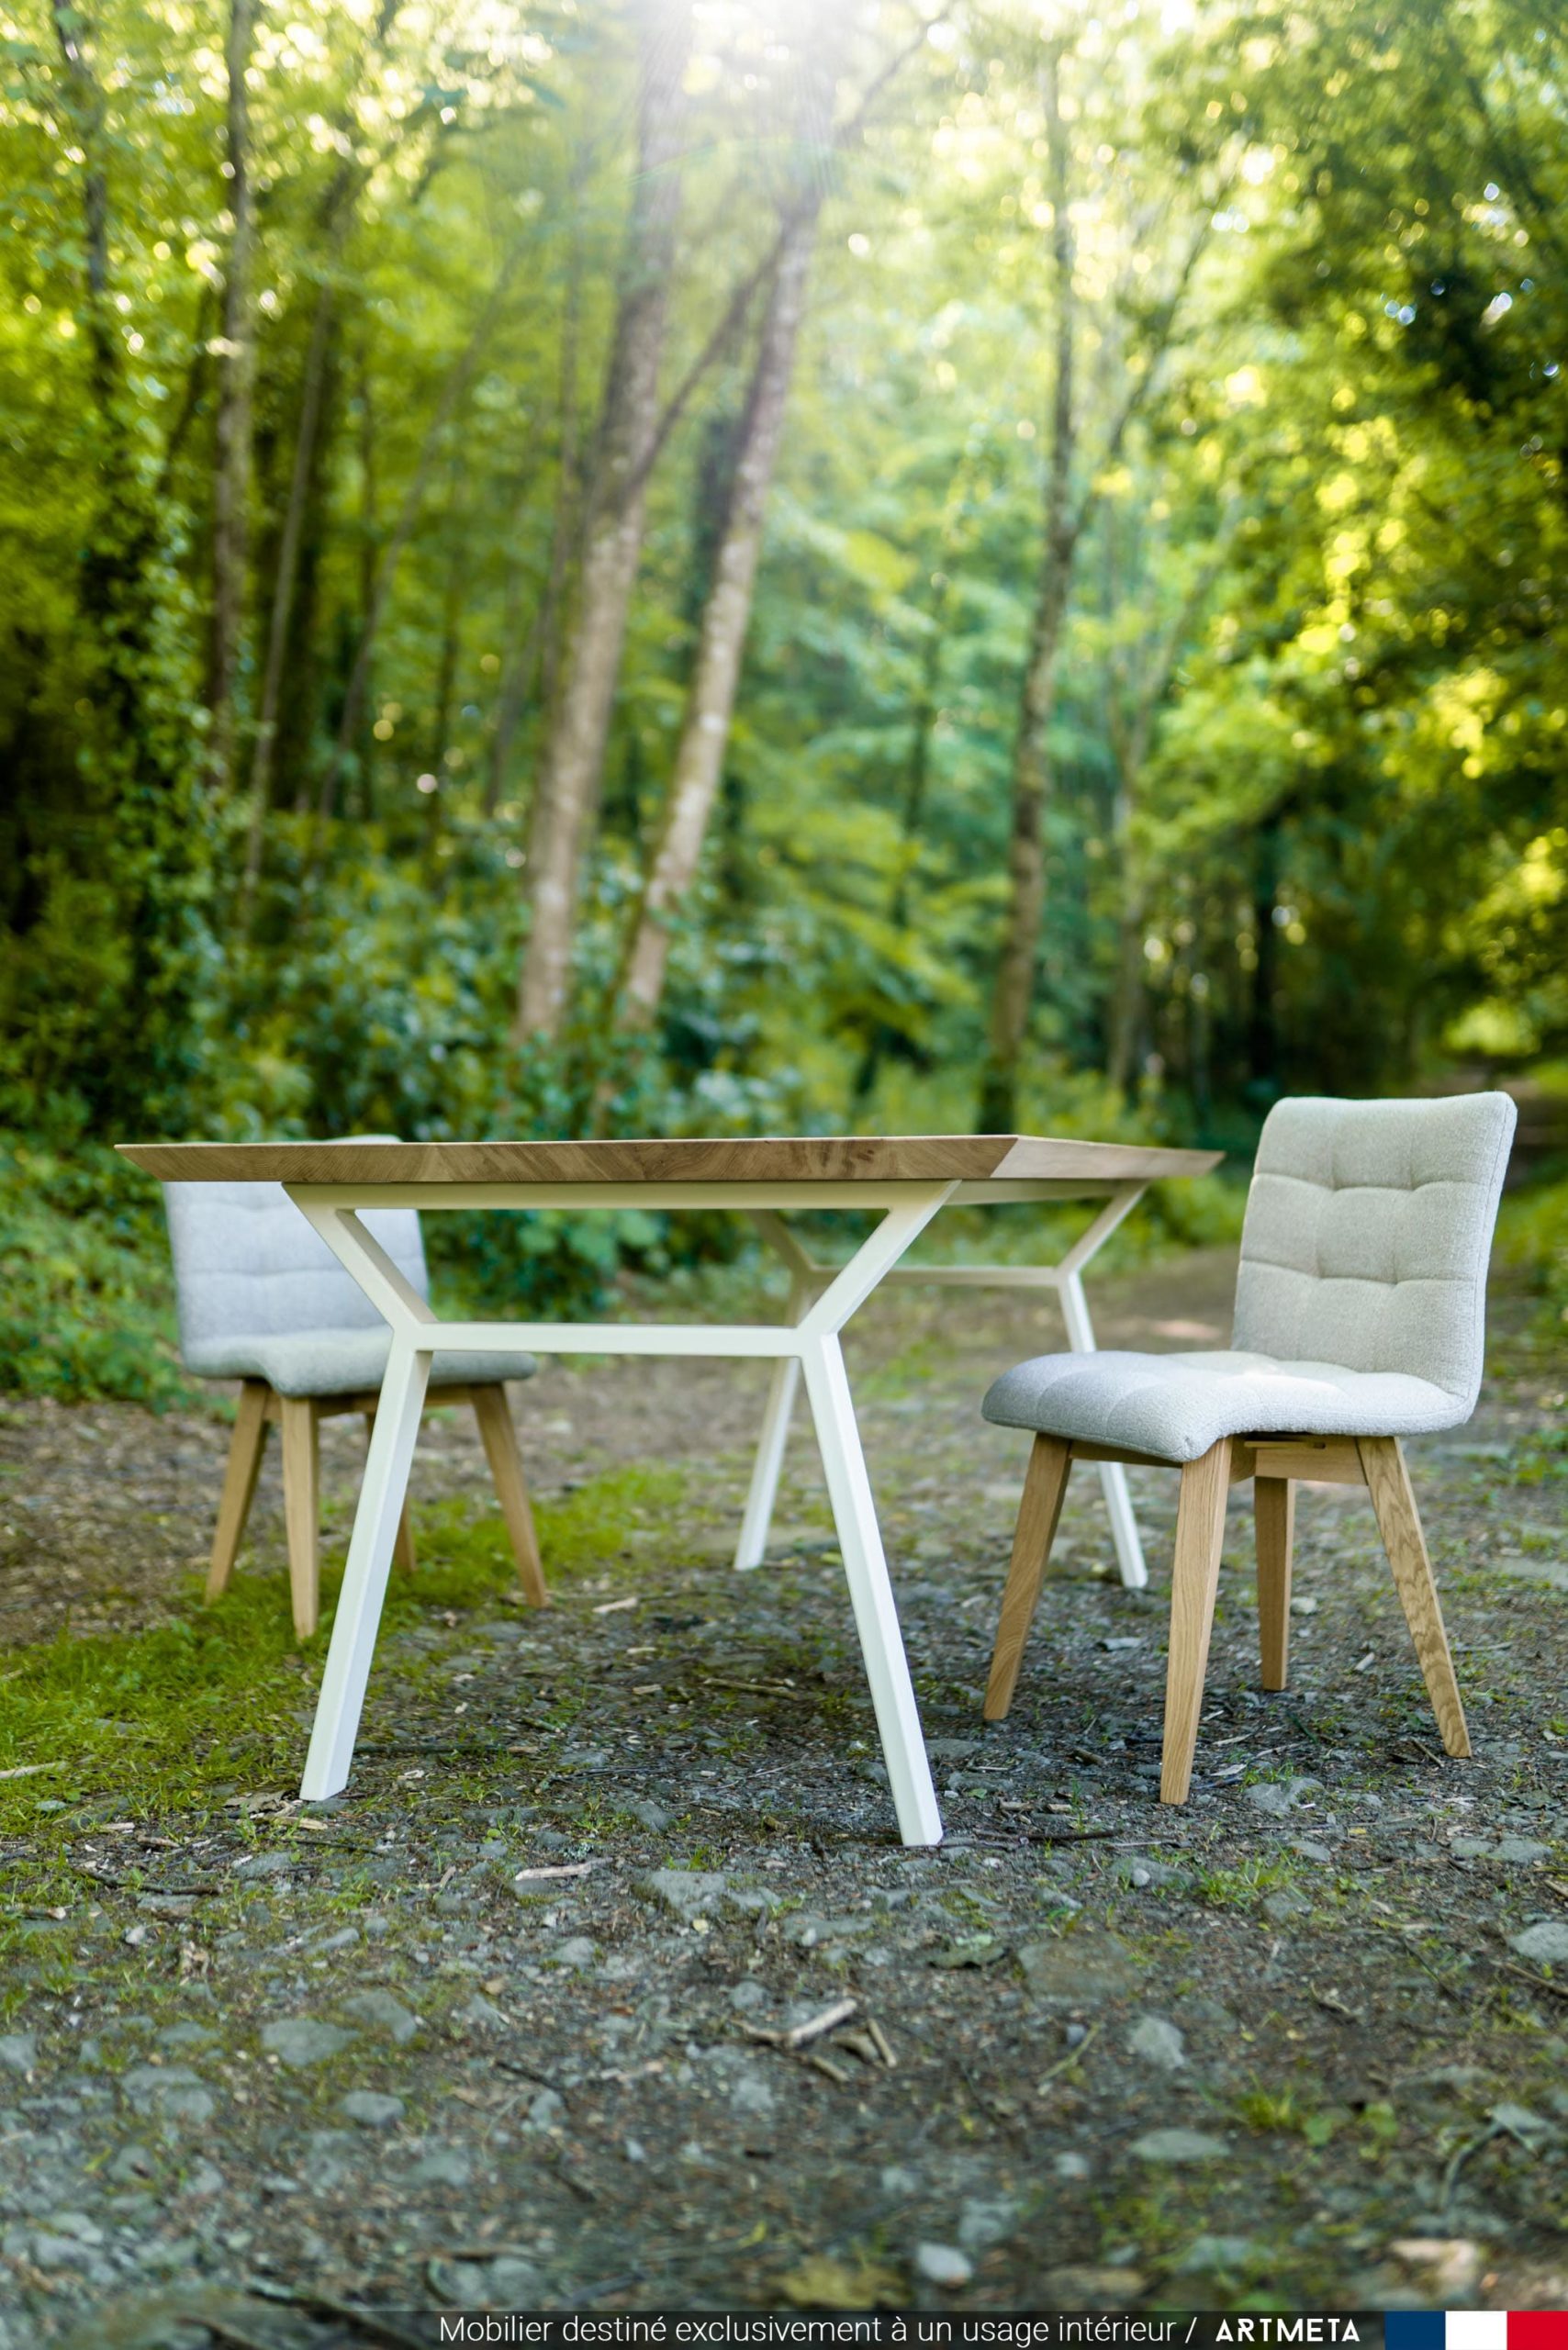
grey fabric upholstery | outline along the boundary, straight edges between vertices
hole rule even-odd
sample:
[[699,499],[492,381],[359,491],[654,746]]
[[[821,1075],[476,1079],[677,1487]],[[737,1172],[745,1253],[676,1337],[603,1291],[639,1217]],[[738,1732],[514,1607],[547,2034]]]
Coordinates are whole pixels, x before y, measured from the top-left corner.
[[[261,1378],[288,1396],[342,1394],[379,1387],[390,1347],[389,1328],[278,1184],[237,1182],[167,1184],[163,1190],[175,1278],[182,1357],[191,1373],[212,1379]],[[429,1292],[418,1213],[410,1210],[364,1211],[362,1220],[421,1296]],[[490,1355],[447,1350],[434,1355],[432,1384],[455,1384],[530,1376],[537,1366],[530,1354]]]
[[1455,1427],[1470,1416],[1480,1386],[1487,1257],[1516,1112],[1506,1093],[1433,1101],[1350,1102],[1307,1098],[1279,1103],[1264,1125],[1244,1225],[1232,1350],[1160,1355],[1114,1352],[1039,1357],[1007,1372],[989,1391],[981,1409],[991,1421],[1178,1460],[1194,1460],[1223,1436],[1296,1432],[1321,1435],[1409,1435]]

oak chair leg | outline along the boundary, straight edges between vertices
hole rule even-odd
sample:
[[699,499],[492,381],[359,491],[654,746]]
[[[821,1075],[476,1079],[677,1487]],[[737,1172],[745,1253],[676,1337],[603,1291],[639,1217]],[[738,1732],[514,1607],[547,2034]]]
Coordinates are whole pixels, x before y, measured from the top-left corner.
[[1289,1631],[1295,1488],[1291,1479],[1259,1476],[1254,1481],[1259,1615],[1262,1687],[1271,1691],[1283,1691],[1288,1685]]
[[[405,1497],[394,1541],[393,1563],[399,1572],[413,1574],[417,1562],[408,1502]],[[374,1429],[375,1416],[372,1410],[364,1414],[367,1438]]]
[[241,1385],[217,1520],[206,1588],[207,1599],[216,1599],[226,1588],[239,1550],[255,1491],[265,1439],[268,1388],[265,1382],[247,1379]]
[[1187,1800],[1201,1712],[1224,1533],[1231,1449],[1230,1439],[1223,1438],[1204,1454],[1182,1467],[1175,1541],[1160,1795],[1161,1804],[1177,1805]]
[[319,1418],[313,1398],[280,1397],[285,1514],[295,1630],[301,1640],[316,1631],[319,1616]]
[[1023,1654],[1059,1520],[1071,1463],[1071,1444],[1056,1438],[1036,1434],[1031,1452],[1020,1506],[983,1708],[984,1719],[1004,1719],[1012,1702]]
[[1381,1533],[1445,1750],[1451,1757],[1467,1758],[1472,1751],[1466,1721],[1407,1466],[1397,1438],[1360,1438],[1359,1450]]
[[515,1427],[503,1384],[495,1382],[473,1387],[471,1397],[494,1483],[514,1553],[523,1592],[532,1604],[542,1606],[549,1604],[536,1534]]

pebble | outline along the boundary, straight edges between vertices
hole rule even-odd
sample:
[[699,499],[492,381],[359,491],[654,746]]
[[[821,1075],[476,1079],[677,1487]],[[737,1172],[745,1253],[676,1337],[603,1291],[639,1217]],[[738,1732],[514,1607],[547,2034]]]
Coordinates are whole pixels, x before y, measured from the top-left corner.
[[1245,2236],[1204,2234],[1197,2237],[1177,2265],[1176,2274],[1204,2276],[1225,2271],[1235,2272],[1247,2267],[1256,2250],[1254,2240]]
[[992,2198],[968,2198],[961,2203],[957,2232],[959,2247],[965,2254],[975,2257],[1008,2239],[1017,2229],[1021,2207],[1014,2197],[1004,2195]]
[[1273,1923],[1284,1925],[1311,1915],[1311,1903],[1299,1893],[1290,1888],[1282,1888],[1266,1896],[1261,1905],[1262,1914]]
[[420,2030],[420,2019],[392,1994],[383,1988],[371,1988],[353,1994],[343,2003],[345,2011],[368,2029],[387,2034],[397,2045],[402,2046],[412,2041]]
[[250,1854],[234,1864],[234,1874],[241,1878],[254,1879],[285,1874],[299,1865],[299,1855],[288,1851],[272,1851]]
[[1167,2127],[1147,2132],[1133,2143],[1128,2150],[1136,2158],[1152,2165],[1182,2166],[1228,2159],[1228,2150],[1223,2140],[1183,2127]]
[[1180,2029],[1169,2020],[1148,2013],[1141,2018],[1128,2035],[1127,2043],[1130,2053],[1159,2070],[1171,2072],[1183,2067],[1186,2062],[1184,2038]]
[[671,1911],[686,1923],[700,1915],[711,1914],[726,1891],[727,1880],[722,1873],[663,1868],[646,1874],[639,1882],[639,1890],[648,1898]]
[[416,2161],[408,2175],[410,2183],[418,2186],[462,2188],[469,2184],[472,2175],[472,2163],[467,2154],[459,2147],[436,2147],[428,2151]]
[[544,2132],[557,2126],[564,2119],[566,2110],[565,2099],[555,2091],[547,2087],[540,2090],[530,2104],[525,2128],[533,2132]]
[[961,2288],[972,2280],[973,2265],[958,2247],[935,2243],[922,2243],[916,2246],[913,2261],[915,2272],[924,2281],[949,2289]]
[[1330,1863],[1334,1857],[1332,1850],[1322,1842],[1313,1839],[1303,1837],[1293,1840],[1292,1849],[1308,1859],[1320,1863]]
[[1310,1777],[1294,1777],[1286,1782],[1268,1781],[1250,1784],[1244,1791],[1247,1800],[1256,1808],[1271,1817],[1287,1817],[1298,1807],[1306,1796],[1321,1787],[1321,1780]]
[[1554,1964],[1568,1964],[1568,1921],[1552,1919],[1535,1924],[1509,1938],[1509,1947],[1518,1955],[1533,1962]]
[[544,1964],[570,1971],[580,1972],[592,1967],[596,1947],[591,1939],[586,1936],[574,1936],[562,1941],[545,1954]]
[[1053,2162],[1054,2174],[1058,2179],[1066,2182],[1088,2180],[1092,2174],[1092,2167],[1085,2155],[1074,2151],[1063,2151],[1055,2156]]
[[37,2060],[37,2042],[35,2034],[27,2032],[0,2034],[0,2065],[9,2070],[24,2074],[33,2070]]
[[260,2036],[263,2048],[290,2069],[305,2069],[329,2060],[350,2045],[354,2036],[351,2031],[316,2019],[302,2017],[278,2020],[264,2026]]
[[340,2100],[339,2110],[350,2121],[364,2128],[389,2128],[403,2120],[406,2109],[404,2101],[396,2095],[363,2089],[349,2092]]

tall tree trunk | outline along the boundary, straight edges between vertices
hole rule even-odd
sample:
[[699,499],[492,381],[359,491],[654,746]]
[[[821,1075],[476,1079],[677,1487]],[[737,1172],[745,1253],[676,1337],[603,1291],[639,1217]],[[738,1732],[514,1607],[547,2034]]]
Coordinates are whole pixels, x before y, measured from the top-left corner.
[[556,1035],[566,1005],[582,853],[596,813],[630,599],[642,548],[647,459],[658,430],[658,378],[681,193],[678,144],[685,116],[682,84],[692,32],[689,10],[668,0],[644,0],[640,25],[638,156],[622,265],[617,312],[589,488],[577,608],[534,789],[523,888],[531,922],[520,981],[515,1035]]
[[623,983],[623,1018],[629,1028],[646,1029],[656,1016],[667,965],[671,923],[694,883],[722,769],[754,594],[766,507],[777,457],[800,331],[819,205],[795,217],[770,288],[738,442],[734,476],[711,584],[701,616],[697,653],[659,839],[641,901]]
[[258,0],[230,0],[226,42],[227,93],[226,143],[231,229],[223,286],[214,489],[212,640],[208,705],[210,715],[209,755],[214,774],[223,789],[232,789],[235,778],[235,705],[249,558],[252,397],[255,361],[254,327],[251,284],[254,229],[246,75],[252,50]]
[[[493,813],[503,794],[517,730],[537,670],[545,708],[554,701],[560,622],[580,490],[579,423],[577,376],[578,338],[583,257],[582,238],[574,228],[562,318],[557,393],[556,478],[544,588],[542,598],[525,632],[521,626],[521,564],[515,569],[506,621],[507,660],[490,747],[485,800],[486,813]],[[524,487],[532,485],[532,466]]]
[[269,811],[284,673],[305,521],[317,464],[317,453],[335,320],[335,289],[330,278],[324,279],[318,292],[301,382],[300,404],[288,493],[278,544],[265,647],[263,680],[250,779],[251,811],[241,898],[241,921],[245,923],[260,874]]
[[353,757],[370,682],[372,661],[378,631],[400,561],[421,512],[427,487],[447,430],[456,415],[499,314],[523,250],[520,241],[508,256],[465,348],[449,372],[435,412],[429,424],[389,537],[367,581],[360,635],[345,691],[335,745],[322,776],[318,804],[318,819],[325,819],[332,810],[340,779]]
[[[929,782],[932,734],[936,714],[947,602],[946,582],[944,576],[923,655],[919,693],[913,717],[904,801],[901,816],[901,858],[889,902],[889,920],[900,934],[907,933],[910,923],[910,884]],[[852,1086],[852,1102],[857,1111],[870,1102],[876,1088],[883,1058],[890,1044],[898,1042],[898,1031],[879,1020],[869,1033]]]
[[1052,210],[1052,274],[1056,309],[1055,383],[1047,489],[1044,547],[1014,742],[1011,783],[1012,814],[1007,860],[1009,900],[993,990],[990,1033],[980,1098],[979,1121],[981,1131],[1008,1132],[1015,1122],[1018,1069],[1033,1002],[1035,970],[1045,901],[1044,819],[1050,785],[1048,732],[1054,714],[1057,671],[1083,510],[1074,511],[1071,487],[1078,429],[1074,381],[1076,308],[1073,278],[1077,254],[1070,211],[1069,139],[1060,106],[1061,46],[1049,46],[1042,72]]

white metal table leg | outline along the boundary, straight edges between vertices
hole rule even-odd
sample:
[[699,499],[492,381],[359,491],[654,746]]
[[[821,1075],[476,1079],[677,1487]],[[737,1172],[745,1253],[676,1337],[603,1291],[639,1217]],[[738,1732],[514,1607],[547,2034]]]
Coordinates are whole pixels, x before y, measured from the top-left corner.
[[421,1416],[432,1357],[401,1334],[395,1336],[383,1382],[301,1787],[304,1799],[319,1801],[337,1793],[347,1784],[389,1569]]
[[[768,1539],[794,1403],[800,1382],[801,1365],[797,1355],[778,1359],[774,1367],[734,1564],[738,1571],[755,1569],[762,1563]],[[792,1283],[787,1319],[792,1324],[800,1320],[812,1292],[798,1280]]]
[[902,1839],[906,1846],[935,1845],[942,1840],[942,1826],[841,1349],[835,1335],[826,1334],[808,1342],[803,1358],[806,1383],[827,1479],[842,1556]]
[[[1099,1470],[1122,1582],[1126,1588],[1138,1589],[1147,1586],[1148,1573],[1123,1464],[1102,1461]],[[1075,1268],[1063,1271],[1059,1291],[1070,1348],[1078,1353],[1097,1351],[1080,1271]]]

